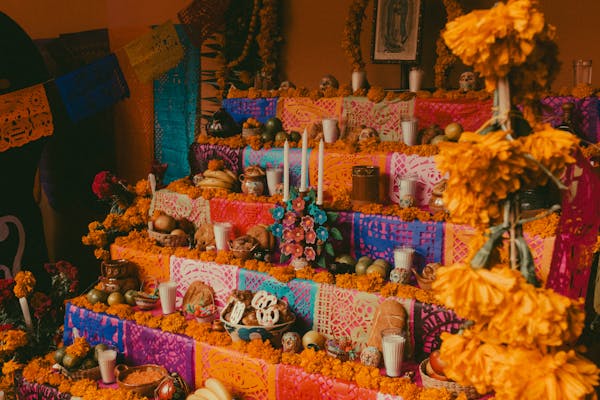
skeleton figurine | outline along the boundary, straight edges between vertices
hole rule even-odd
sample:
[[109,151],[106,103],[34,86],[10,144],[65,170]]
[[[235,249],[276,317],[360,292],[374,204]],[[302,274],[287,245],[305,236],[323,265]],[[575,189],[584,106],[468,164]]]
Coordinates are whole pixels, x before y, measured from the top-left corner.
[[337,79],[332,75],[330,74],[325,74],[321,79],[320,83],[319,88],[321,92],[325,92],[328,88],[332,87],[336,89],[340,88],[339,87],[339,83]]
[[279,90],[288,90],[292,88],[294,89],[296,88],[295,84],[290,81],[284,81],[280,83]]
[[461,74],[459,78],[459,90],[464,93],[468,92],[469,91],[476,90],[476,77],[474,73],[470,71],[466,71]]

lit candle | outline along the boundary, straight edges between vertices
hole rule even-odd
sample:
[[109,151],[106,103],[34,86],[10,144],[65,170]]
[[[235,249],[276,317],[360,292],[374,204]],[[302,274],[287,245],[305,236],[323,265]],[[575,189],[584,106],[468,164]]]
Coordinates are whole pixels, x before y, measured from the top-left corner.
[[19,297],[19,302],[24,318],[25,325],[30,329],[32,328],[32,321],[30,312],[27,299],[26,297],[21,297],[20,299]]
[[317,192],[317,196],[316,205],[323,205],[323,182],[324,160],[324,143],[321,138],[319,145],[318,162],[318,175]]
[[299,191],[302,192],[306,192],[307,188],[306,184],[307,180],[308,159],[307,155],[308,141],[308,136],[307,131],[305,128],[302,138],[302,147],[301,170],[301,179]]
[[285,202],[289,200],[289,179],[290,181],[289,172],[289,144],[287,139],[284,144],[284,157],[283,164],[284,168],[283,175],[283,201]]

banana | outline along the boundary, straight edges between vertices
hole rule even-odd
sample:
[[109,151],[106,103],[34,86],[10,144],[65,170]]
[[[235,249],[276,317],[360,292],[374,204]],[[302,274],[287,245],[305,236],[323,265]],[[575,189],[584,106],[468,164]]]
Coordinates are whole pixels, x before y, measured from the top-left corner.
[[215,171],[211,170],[207,170],[202,174],[207,178],[213,178],[232,184],[236,182],[236,178],[232,176],[224,171],[218,170]]
[[232,183],[227,182],[214,178],[207,177],[198,182],[197,186],[204,187],[214,187],[228,189],[232,189],[233,185]]
[[237,181],[238,179],[237,175],[232,171],[228,169],[225,169],[224,172],[230,176],[234,181]]
[[197,389],[194,393],[194,395],[197,396],[206,398],[206,400],[220,400],[220,398],[211,390],[205,387],[201,387],[203,388]]
[[205,382],[205,387],[214,392],[218,396],[220,400],[232,400],[232,396],[224,384],[219,380],[215,378],[208,378]]

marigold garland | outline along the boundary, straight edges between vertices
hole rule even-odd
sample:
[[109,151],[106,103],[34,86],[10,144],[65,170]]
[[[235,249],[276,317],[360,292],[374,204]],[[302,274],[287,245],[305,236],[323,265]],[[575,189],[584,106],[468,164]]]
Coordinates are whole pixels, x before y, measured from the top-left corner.
[[15,281],[15,285],[13,290],[16,297],[21,298],[27,297],[33,290],[36,284],[36,279],[30,271],[19,271],[16,275],[14,281]]
[[3,331],[0,331],[0,355],[10,354],[14,352],[16,349],[27,345],[28,341],[26,332],[22,330],[7,330]]
[[91,348],[90,344],[87,341],[85,337],[77,337],[71,345],[67,346],[65,351],[67,355],[68,354],[77,358],[82,358],[86,356],[89,352]]
[[[436,40],[436,59],[434,67],[434,76],[435,86],[439,89],[443,89],[449,68],[456,63],[457,59],[456,55],[452,54],[444,42],[442,35]],[[448,22],[452,21],[463,14],[462,6],[455,0],[442,0],[446,11],[446,21]]]
[[352,71],[361,71],[365,68],[365,63],[363,59],[360,43],[360,39],[362,28],[362,23],[365,18],[365,10],[370,0],[353,0],[350,5],[343,32],[342,48],[349,59],[352,67]]

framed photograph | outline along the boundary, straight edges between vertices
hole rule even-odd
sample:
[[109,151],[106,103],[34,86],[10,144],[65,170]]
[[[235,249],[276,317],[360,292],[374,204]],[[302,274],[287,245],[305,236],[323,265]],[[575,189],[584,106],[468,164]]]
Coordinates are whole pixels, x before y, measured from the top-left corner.
[[413,63],[418,61],[420,47],[421,15],[423,0],[374,0],[372,51],[372,62],[377,63]]

